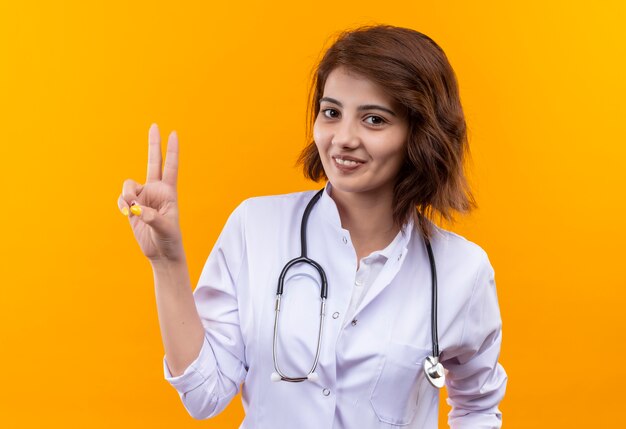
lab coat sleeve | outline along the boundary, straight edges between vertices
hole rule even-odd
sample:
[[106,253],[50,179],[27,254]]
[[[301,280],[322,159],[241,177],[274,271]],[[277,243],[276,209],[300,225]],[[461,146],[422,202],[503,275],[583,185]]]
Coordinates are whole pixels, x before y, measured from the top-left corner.
[[239,322],[237,291],[237,280],[243,263],[246,248],[245,243],[244,219],[246,202],[244,201],[229,217],[204,266],[194,294],[197,309],[205,330],[205,335],[202,347],[198,356],[185,370],[181,375],[172,378],[165,356],[163,362],[165,379],[176,389],[185,407],[191,416],[197,419],[205,419],[215,416],[225,408],[238,391],[246,375],[245,350]]
[[502,416],[498,406],[504,395],[507,381],[507,375],[504,369],[498,362],[502,337],[501,326],[502,326],[495,284],[494,271],[484,250],[483,261],[477,273],[473,291],[467,307],[461,341],[456,353],[442,363],[448,371],[446,383],[448,394],[447,402],[452,408],[448,416],[448,423],[452,429],[483,429],[500,428],[502,424]]

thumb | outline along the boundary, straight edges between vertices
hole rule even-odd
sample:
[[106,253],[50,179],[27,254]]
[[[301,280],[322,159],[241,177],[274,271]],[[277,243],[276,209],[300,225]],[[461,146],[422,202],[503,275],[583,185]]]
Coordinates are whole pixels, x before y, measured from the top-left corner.
[[142,206],[136,202],[133,202],[130,207],[130,213],[140,219],[154,229],[156,233],[162,234],[166,234],[167,230],[167,226],[165,217],[158,213],[156,209],[146,206]]

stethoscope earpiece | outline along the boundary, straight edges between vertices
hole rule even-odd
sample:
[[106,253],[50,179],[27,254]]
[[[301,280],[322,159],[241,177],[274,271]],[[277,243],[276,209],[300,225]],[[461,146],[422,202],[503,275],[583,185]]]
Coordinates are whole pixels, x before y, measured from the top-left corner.
[[319,377],[317,373],[315,371],[307,376],[308,381],[315,382],[317,382],[319,379]]

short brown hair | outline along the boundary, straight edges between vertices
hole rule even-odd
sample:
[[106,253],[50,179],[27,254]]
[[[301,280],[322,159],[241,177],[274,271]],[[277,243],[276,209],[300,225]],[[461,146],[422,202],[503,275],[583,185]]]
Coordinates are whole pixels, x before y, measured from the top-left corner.
[[477,206],[464,174],[464,160],[469,154],[466,124],[460,100],[456,76],[443,51],[431,38],[415,30],[387,25],[364,26],[342,32],[324,55],[314,72],[309,94],[307,132],[308,143],[299,156],[298,163],[302,165],[306,177],[315,181],[327,179],[312,133],[313,125],[320,109],[320,102],[326,80],[331,71],[340,66],[366,78],[383,87],[393,99],[406,109],[409,128],[405,154],[405,161],[398,175],[394,189],[393,204],[393,219],[401,227],[417,209],[417,222],[420,232],[427,238],[431,237],[430,219],[436,214],[448,221],[454,221],[452,210],[468,213]]

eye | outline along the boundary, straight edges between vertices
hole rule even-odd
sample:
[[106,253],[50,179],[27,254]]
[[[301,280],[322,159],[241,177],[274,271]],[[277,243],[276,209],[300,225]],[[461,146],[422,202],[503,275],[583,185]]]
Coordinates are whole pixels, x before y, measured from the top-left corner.
[[370,120],[371,119],[373,121],[367,122],[371,125],[377,126],[381,126],[385,124],[387,122],[382,117],[374,115],[373,115],[366,117],[366,121]]
[[326,108],[328,109],[322,109],[322,113],[325,117],[330,118],[336,118],[339,114],[339,113],[336,109],[330,108]]

